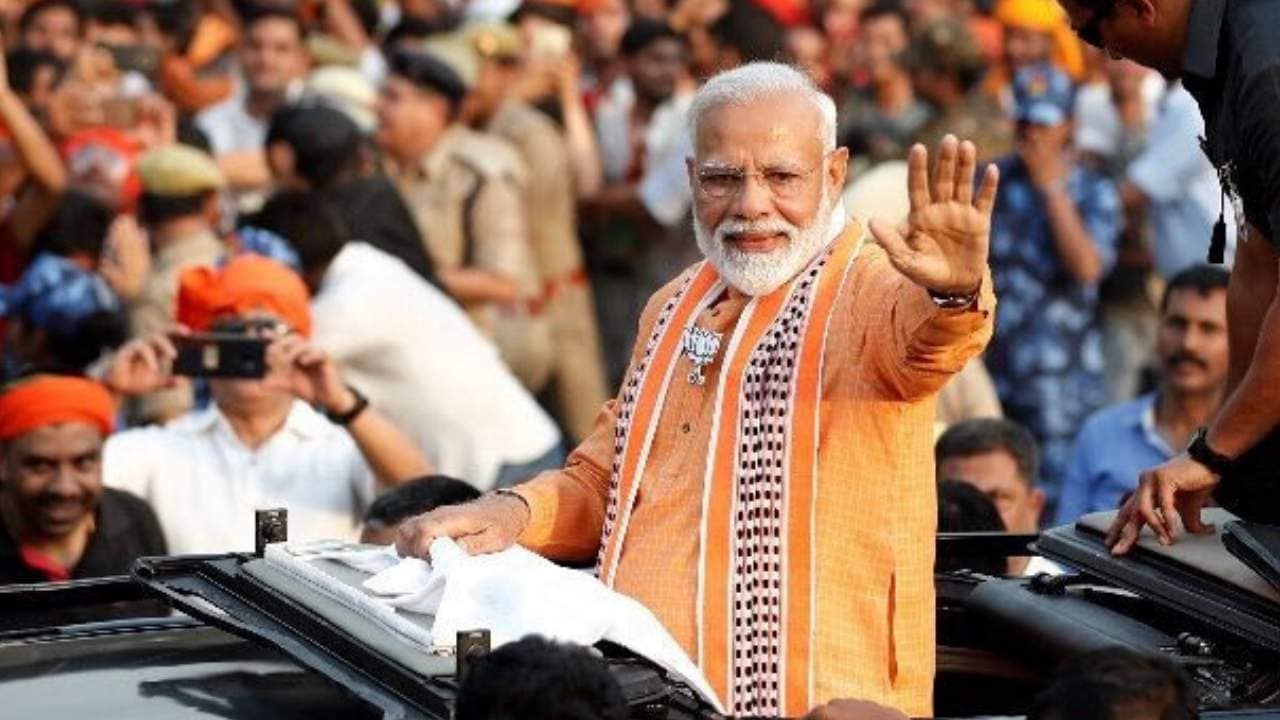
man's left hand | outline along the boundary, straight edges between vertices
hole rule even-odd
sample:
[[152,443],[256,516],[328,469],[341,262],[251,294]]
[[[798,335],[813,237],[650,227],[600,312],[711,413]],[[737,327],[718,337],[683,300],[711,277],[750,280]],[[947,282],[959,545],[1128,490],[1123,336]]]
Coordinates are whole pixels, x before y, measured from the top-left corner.
[[998,172],[994,164],[986,169],[981,186],[974,192],[976,149],[971,142],[960,143],[949,134],[942,141],[931,187],[928,175],[928,152],[921,144],[912,147],[908,161],[908,188],[911,212],[906,224],[896,229],[884,221],[871,220],[870,230],[894,267],[918,285],[939,294],[966,295],[977,291],[987,268],[990,224],[998,183]]
[[1174,517],[1179,516],[1186,530],[1194,534],[1205,534],[1213,531],[1213,526],[1201,522],[1200,511],[1207,503],[1219,479],[1213,472],[1184,453],[1157,467],[1142,473],[1138,487],[1118,513],[1108,533],[1106,544],[1116,556],[1127,553],[1135,544],[1144,525],[1152,528],[1161,544],[1170,545],[1176,538],[1177,532]]
[[356,405],[356,398],[343,380],[335,364],[327,353],[294,333],[274,339],[268,346],[266,358],[269,376],[275,379],[272,384],[288,391],[300,398],[333,413],[343,414]]

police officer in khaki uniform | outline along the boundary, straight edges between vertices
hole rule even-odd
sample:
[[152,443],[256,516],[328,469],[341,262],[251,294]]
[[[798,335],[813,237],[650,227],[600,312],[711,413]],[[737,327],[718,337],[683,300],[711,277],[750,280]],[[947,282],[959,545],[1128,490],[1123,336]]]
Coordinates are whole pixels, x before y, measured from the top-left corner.
[[[151,150],[140,158],[137,168],[142,190],[139,206],[139,218],[148,235],[152,249],[151,268],[138,296],[129,303],[130,333],[136,337],[163,331],[174,323],[176,299],[179,274],[189,267],[214,264],[223,258],[227,247],[215,232],[221,213],[221,195],[226,183],[213,158],[203,151],[183,144]],[[175,418],[192,408],[194,399],[190,384],[183,384],[143,396],[130,409],[134,420],[141,422],[162,422]]]
[[527,171],[515,150],[503,141],[467,128],[459,119],[460,110],[478,70],[476,55],[462,42],[448,37],[431,39],[419,50],[399,50],[391,56],[389,75],[381,90],[377,104],[378,124],[375,139],[388,161],[388,170],[412,212],[442,285],[467,311],[480,328],[492,337],[506,363],[527,388],[537,393],[549,383],[553,349],[549,322],[537,313],[540,296],[540,275],[528,234],[522,195]]
[[513,93],[522,72],[523,39],[512,25],[497,23],[476,23],[463,28],[460,35],[478,55],[481,69],[464,111],[469,122],[511,143],[520,153],[530,173],[524,195],[530,236],[541,277],[542,293],[535,307],[549,320],[555,344],[551,385],[553,408],[562,425],[575,440],[582,440],[590,431],[607,394],[599,331],[578,235],[575,192],[567,144],[560,128],[547,116]]

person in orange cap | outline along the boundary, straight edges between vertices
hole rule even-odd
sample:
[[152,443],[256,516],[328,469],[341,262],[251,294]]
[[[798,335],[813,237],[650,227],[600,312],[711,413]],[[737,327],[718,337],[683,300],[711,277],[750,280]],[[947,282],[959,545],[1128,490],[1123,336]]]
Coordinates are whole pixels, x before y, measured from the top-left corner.
[[1064,72],[1075,82],[1081,82],[1087,74],[1082,45],[1071,30],[1068,16],[1054,0],[997,0],[993,14],[1004,30],[1004,66],[988,75],[987,90],[996,94],[1005,92],[1014,74],[1021,68],[1047,62],[1051,63]]
[[[247,253],[218,268],[190,268],[180,275],[176,316],[185,327],[175,332],[214,331],[261,337],[266,341],[264,378],[210,379],[212,403],[166,425],[133,429],[117,434],[106,446],[103,464],[105,485],[131,491],[151,501],[170,547],[175,553],[239,551],[253,547],[253,509],[289,507],[290,539],[356,538],[362,516],[378,491],[432,471],[421,450],[356,389],[346,383],[328,353],[310,343],[311,321],[308,290],[300,277],[282,263]],[[131,341],[111,359],[103,381],[114,391],[126,395],[145,393],[174,383],[173,362],[178,352],[170,334],[158,333]]]
[[126,574],[136,557],[166,554],[167,549],[155,515],[144,501],[127,492],[103,487],[101,461],[104,444],[112,431],[116,412],[113,397],[102,385],[82,377],[39,375],[18,380],[0,392],[0,584],[40,582]]

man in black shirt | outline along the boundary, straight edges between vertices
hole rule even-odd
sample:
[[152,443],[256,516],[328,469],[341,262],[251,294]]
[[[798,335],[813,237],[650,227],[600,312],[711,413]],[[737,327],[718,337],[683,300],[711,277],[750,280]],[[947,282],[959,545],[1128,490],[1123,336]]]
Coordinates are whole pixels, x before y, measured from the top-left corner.
[[[1206,124],[1205,152],[1218,169],[1225,189],[1244,211],[1228,296],[1228,311],[1231,363],[1227,400],[1210,426],[1196,435],[1186,453],[1142,474],[1139,486],[1114,523],[1107,542],[1117,554],[1129,550],[1143,525],[1150,525],[1162,543],[1173,542],[1177,531],[1173,515],[1179,515],[1188,532],[1207,532],[1198,514],[1212,493],[1222,505],[1249,519],[1280,524],[1280,347],[1280,51],[1280,0],[1060,0],[1082,39],[1152,67],[1171,79],[1180,78],[1199,104]],[[1224,232],[1220,221],[1209,253],[1220,257]]]
[[0,584],[29,583],[127,574],[136,557],[166,554],[166,546],[154,513],[144,501],[127,493],[103,488],[100,463],[103,444],[114,421],[114,402],[105,387],[80,377],[44,376],[22,379],[0,394]]

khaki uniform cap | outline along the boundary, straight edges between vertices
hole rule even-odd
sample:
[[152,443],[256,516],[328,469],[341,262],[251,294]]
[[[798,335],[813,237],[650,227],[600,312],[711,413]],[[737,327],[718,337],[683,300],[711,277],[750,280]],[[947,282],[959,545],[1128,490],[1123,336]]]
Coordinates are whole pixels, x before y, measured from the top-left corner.
[[221,172],[211,156],[196,148],[184,145],[175,145],[148,151],[138,160],[137,169],[144,193],[161,196],[191,196],[222,189],[226,184]]
[[460,32],[479,56],[484,59],[505,60],[518,60],[523,54],[523,40],[517,29],[508,23],[492,22],[475,22],[465,25]]
[[433,35],[423,43],[423,51],[451,69],[468,89],[474,87],[480,71],[480,59],[476,52],[461,34]]

